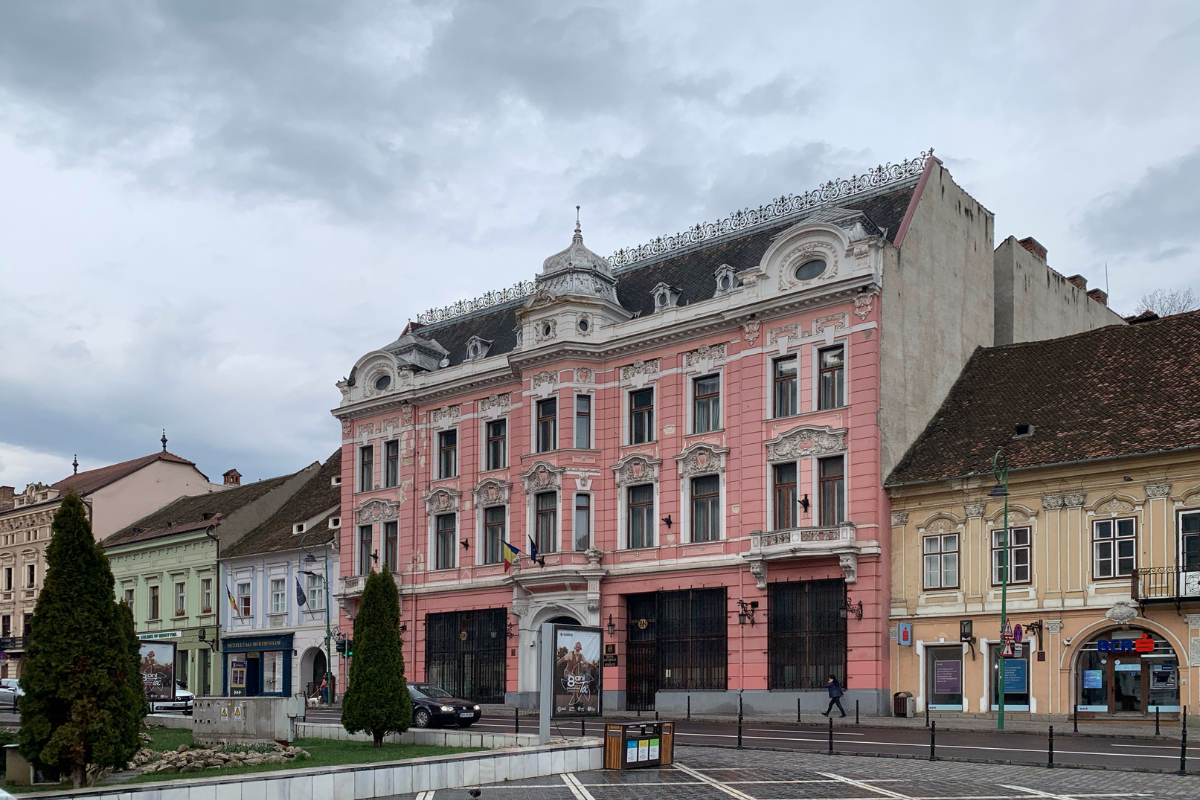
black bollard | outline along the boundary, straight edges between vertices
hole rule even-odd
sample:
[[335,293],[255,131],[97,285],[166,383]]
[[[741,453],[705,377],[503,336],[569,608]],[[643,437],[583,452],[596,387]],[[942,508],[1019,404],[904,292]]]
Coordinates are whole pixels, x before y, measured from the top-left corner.
[[855,704],[855,724],[859,725],[860,723],[859,704],[859,700],[856,699]]
[[796,704],[796,714],[797,724],[801,724],[801,701],[800,697],[797,697]]
[[926,701],[925,714],[925,727],[930,727],[929,705]]
[[1187,743],[1187,733],[1185,729],[1181,733],[1180,767],[1178,773],[1181,775],[1186,775]]
[[519,708],[514,708],[514,734],[520,734],[519,717]]
[[1155,708],[1155,736],[1160,736],[1160,709],[1157,705]]
[[936,760],[935,750],[936,752],[936,720],[930,725],[930,751],[929,760],[932,761]]
[[687,698],[687,718],[690,722],[690,695],[688,695]]
[[1054,768],[1054,730],[1052,725],[1049,726],[1048,743],[1048,758],[1047,767],[1051,769]]
[[834,751],[834,725],[832,716],[830,716],[828,722],[828,754],[832,755]]
[[739,713],[737,724],[737,749],[742,749],[742,717]]
[[1076,703],[1073,708],[1073,732],[1078,734],[1078,704]]
[[581,730],[581,737],[586,737],[586,718],[580,718]]

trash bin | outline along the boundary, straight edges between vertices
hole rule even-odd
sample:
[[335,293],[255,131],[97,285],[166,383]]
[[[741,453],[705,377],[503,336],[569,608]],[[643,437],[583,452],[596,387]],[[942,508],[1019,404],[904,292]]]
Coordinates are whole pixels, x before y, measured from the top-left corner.
[[630,769],[670,765],[673,760],[674,722],[658,722],[605,724],[605,736],[604,769]]
[[910,692],[904,691],[894,693],[893,698],[893,715],[897,717],[913,717],[915,714],[915,703],[913,695]]

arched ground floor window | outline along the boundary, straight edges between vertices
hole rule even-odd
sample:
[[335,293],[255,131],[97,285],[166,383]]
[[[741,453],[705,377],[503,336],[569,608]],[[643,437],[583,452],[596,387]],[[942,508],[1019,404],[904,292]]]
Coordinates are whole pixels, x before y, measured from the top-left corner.
[[1085,643],[1078,654],[1075,671],[1075,694],[1079,712],[1119,714],[1141,714],[1180,711],[1180,678],[1178,658],[1173,648],[1163,637],[1144,629],[1132,628],[1104,631]]

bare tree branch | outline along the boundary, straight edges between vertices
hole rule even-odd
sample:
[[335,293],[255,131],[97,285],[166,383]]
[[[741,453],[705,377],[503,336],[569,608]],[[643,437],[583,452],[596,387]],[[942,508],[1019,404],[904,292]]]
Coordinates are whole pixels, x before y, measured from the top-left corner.
[[1151,311],[1161,317],[1200,309],[1200,303],[1194,291],[1190,288],[1169,290],[1165,289],[1157,289],[1143,296],[1136,307],[1135,314],[1140,314],[1147,310]]

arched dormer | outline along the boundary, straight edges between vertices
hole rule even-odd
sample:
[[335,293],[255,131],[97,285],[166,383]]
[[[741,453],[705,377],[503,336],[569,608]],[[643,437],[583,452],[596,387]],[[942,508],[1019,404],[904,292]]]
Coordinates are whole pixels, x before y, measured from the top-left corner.
[[769,283],[781,292],[807,288],[847,276],[855,272],[877,275],[882,265],[881,251],[885,242],[882,232],[862,212],[836,207],[822,209],[780,234],[760,259],[759,269]]

